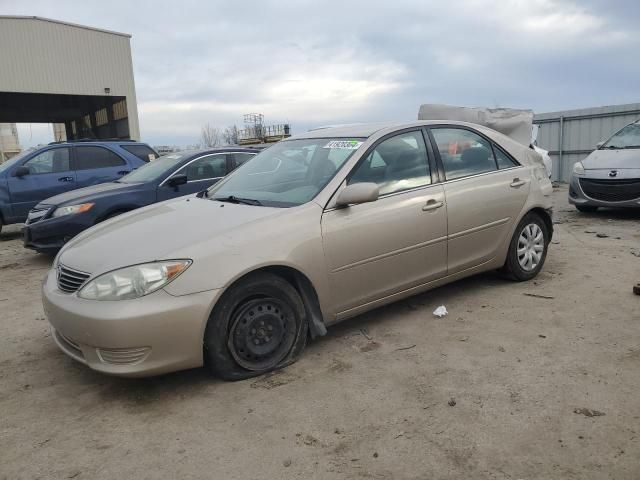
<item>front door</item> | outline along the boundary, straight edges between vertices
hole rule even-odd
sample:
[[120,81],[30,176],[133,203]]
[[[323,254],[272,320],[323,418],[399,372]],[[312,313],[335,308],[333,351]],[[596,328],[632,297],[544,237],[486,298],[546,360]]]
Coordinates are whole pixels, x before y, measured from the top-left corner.
[[71,168],[70,147],[52,147],[36,155],[22,164],[29,169],[29,174],[20,177],[8,176],[8,184],[12,207],[13,221],[20,222],[25,220],[30,209],[40,202],[48,198],[68,191],[77,188],[75,172]]
[[527,198],[530,186],[529,172],[495,144],[470,128],[431,128],[432,134],[446,178],[444,185],[448,216],[448,273],[453,274],[486,263],[494,259],[507,237]]
[[403,133],[384,139],[376,145],[354,169],[349,176],[346,183],[373,182],[379,184],[380,196],[377,201],[343,208],[330,208],[322,216],[323,243],[328,270],[332,301],[336,306],[336,313],[341,313],[392,294],[446,275],[446,241],[447,227],[446,208],[443,187],[438,184],[432,184],[431,171],[422,132],[418,130]]

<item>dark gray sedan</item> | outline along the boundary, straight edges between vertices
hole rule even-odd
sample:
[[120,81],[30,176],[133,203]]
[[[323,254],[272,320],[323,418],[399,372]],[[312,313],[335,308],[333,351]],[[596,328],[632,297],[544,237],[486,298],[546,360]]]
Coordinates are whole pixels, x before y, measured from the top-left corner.
[[633,207],[640,208],[640,120],[621,129],[605,142],[600,143],[597,149],[582,161],[575,163],[570,181],[569,202],[575,205],[578,210],[584,212],[594,212],[600,207]]

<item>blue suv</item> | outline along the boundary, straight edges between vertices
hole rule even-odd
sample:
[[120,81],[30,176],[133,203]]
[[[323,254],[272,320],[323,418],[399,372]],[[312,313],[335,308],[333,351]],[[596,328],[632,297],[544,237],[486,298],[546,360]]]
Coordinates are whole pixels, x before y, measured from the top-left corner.
[[157,157],[157,153],[146,144],[131,141],[121,140],[119,141],[86,141],[54,143],[36,150],[24,152],[4,163],[0,164],[0,232],[3,225],[25,222],[29,212],[34,206],[44,199],[79,188],[116,180]]

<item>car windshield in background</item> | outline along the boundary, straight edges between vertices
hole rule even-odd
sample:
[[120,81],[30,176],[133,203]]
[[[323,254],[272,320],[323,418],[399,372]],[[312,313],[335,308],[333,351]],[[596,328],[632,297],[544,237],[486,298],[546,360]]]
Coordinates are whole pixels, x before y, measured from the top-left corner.
[[640,123],[633,123],[635,124],[628,125],[615,134],[611,139],[604,144],[602,148],[607,149],[607,148],[612,149],[640,148]]
[[207,195],[214,200],[231,201],[267,206],[286,207],[300,205],[309,201],[319,193],[346,161],[360,146],[365,139],[359,138],[339,139],[323,138],[282,141],[268,148],[240,167],[222,183],[211,187]]
[[178,162],[185,158],[186,154],[171,154],[161,157],[154,161],[144,165],[118,180],[121,183],[142,183],[154,180],[169,173]]

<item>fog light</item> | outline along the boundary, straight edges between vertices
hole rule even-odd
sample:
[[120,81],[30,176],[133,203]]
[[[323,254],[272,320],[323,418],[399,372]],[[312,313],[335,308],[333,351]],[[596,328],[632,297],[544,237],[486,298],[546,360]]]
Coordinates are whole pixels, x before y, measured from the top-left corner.
[[117,365],[131,365],[144,361],[151,351],[151,347],[139,347],[135,348],[111,349],[104,349],[98,348],[96,351],[99,358],[103,363]]

